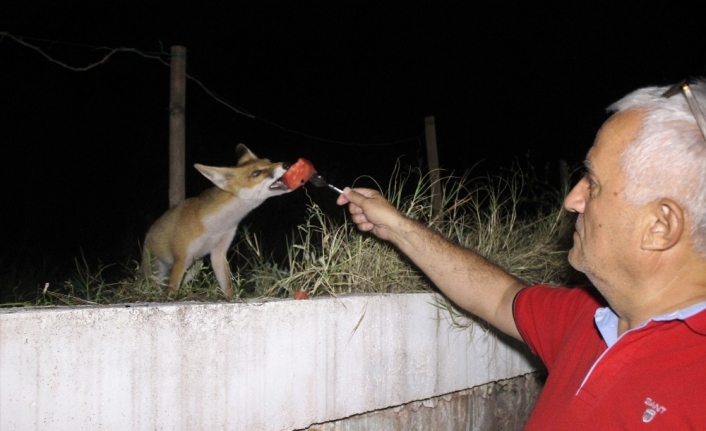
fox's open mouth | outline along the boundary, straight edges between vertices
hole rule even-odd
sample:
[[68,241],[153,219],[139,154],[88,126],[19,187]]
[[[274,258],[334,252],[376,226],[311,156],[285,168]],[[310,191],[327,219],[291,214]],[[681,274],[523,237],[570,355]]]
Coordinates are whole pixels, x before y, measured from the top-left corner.
[[283,177],[280,177],[274,182],[269,186],[269,189],[274,190],[289,190],[289,188],[285,185],[283,181]]

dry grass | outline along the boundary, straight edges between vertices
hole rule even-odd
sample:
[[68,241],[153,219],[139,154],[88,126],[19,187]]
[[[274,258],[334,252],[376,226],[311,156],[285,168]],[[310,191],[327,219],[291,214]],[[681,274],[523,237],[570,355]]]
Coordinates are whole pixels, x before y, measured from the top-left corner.
[[[387,198],[409,217],[416,219],[462,245],[477,251],[527,283],[563,284],[572,274],[566,260],[566,240],[573,224],[561,207],[563,191],[552,189],[517,170],[505,176],[473,178],[467,173],[460,176],[448,175],[440,180],[443,208],[438,215],[432,216],[431,181],[417,169],[403,169],[398,165],[387,188]],[[368,234],[362,234],[345,218],[343,209],[332,215],[326,213],[312,200],[308,207],[308,219],[288,238],[286,261],[278,263],[262,250],[260,237],[245,227],[236,236],[233,281],[236,300],[271,297],[291,297],[294,291],[303,290],[311,296],[362,293],[436,291],[426,278],[392,247]],[[175,298],[167,298],[160,283],[139,277],[137,263],[124,268],[125,278],[109,283],[103,275],[105,266],[93,271],[83,260],[78,260],[75,275],[60,286],[44,286],[33,300],[24,300],[10,305],[97,304],[140,302],[192,301],[220,301],[225,300],[210,269],[196,268],[194,280],[183,284]],[[441,300],[440,305],[449,308],[454,319],[460,316]]]

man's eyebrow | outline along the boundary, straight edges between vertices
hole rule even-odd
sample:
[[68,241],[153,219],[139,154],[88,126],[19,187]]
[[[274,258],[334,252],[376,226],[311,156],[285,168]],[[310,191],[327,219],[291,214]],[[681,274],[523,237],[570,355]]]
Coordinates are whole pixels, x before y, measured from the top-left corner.
[[583,161],[583,164],[586,171],[593,172],[593,169],[591,161],[588,159],[587,159]]

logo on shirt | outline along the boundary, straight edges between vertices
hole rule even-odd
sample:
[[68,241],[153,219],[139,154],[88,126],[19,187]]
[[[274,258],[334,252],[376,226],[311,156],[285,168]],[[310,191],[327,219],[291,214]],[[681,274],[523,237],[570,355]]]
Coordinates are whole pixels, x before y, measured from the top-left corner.
[[662,406],[648,397],[644,402],[648,407],[644,412],[642,416],[642,421],[647,423],[653,420],[655,416],[659,413],[660,414],[666,412],[666,407]]

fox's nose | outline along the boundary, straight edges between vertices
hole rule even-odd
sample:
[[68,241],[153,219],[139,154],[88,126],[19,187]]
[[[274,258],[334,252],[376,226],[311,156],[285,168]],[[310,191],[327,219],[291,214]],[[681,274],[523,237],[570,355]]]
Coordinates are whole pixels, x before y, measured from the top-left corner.
[[282,168],[286,170],[288,170],[290,168],[291,164],[290,162],[283,162],[282,164]]

